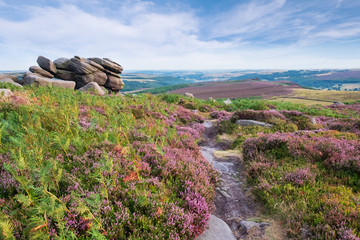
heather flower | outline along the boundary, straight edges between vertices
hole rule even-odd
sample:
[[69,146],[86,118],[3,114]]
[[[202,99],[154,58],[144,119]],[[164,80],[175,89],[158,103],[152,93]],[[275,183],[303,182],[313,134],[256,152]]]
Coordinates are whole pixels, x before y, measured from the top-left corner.
[[296,169],[296,170],[292,172],[287,174],[285,177],[286,180],[297,185],[301,186],[306,182],[310,181],[314,181],[314,175],[309,168],[305,168],[301,169]]

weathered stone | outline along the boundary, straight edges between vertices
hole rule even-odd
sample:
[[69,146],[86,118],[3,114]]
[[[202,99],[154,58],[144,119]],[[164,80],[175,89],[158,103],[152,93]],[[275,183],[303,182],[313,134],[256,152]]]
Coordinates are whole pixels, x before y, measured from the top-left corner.
[[27,75],[25,78],[26,85],[27,84],[34,84],[37,86],[49,86],[66,88],[73,89],[75,88],[75,82],[71,81],[67,81],[52,79],[41,77],[37,75]]
[[14,75],[4,74],[0,74],[0,79],[5,79],[9,78],[16,82],[18,81],[18,77]]
[[54,76],[54,75],[47,71],[37,66],[31,66],[29,69],[30,72],[38,74],[44,77],[51,78],[55,77]]
[[237,124],[241,126],[255,126],[268,127],[272,127],[273,125],[266,123],[258,121],[253,120],[249,120],[239,119],[241,120],[237,120],[236,123]]
[[193,94],[189,93],[185,93],[184,96],[191,98],[194,98]]
[[312,124],[316,125],[317,123],[317,121],[315,117],[311,117],[310,120]]
[[228,99],[223,102],[227,105],[230,105],[232,103],[230,99]]
[[55,77],[59,79],[65,80],[76,81],[74,80],[76,75],[76,74],[70,71],[59,69],[58,70],[55,76]]
[[7,98],[13,96],[13,94],[11,90],[7,89],[0,89],[0,98]]
[[117,91],[122,89],[124,86],[124,84],[120,76],[116,77],[115,77],[111,75],[107,75],[108,78],[105,84],[105,87],[113,91]]
[[50,60],[42,56],[39,56],[37,60],[38,65],[43,69],[49,72],[54,75],[55,73],[56,75],[57,69],[54,63]]
[[261,234],[261,228],[263,228],[271,225],[268,223],[255,223],[257,222],[247,221],[244,220],[240,222],[240,225],[243,229],[246,234],[251,235],[249,234],[254,235]]
[[24,87],[20,84],[15,82],[11,79],[9,78],[5,78],[7,79],[0,79],[0,82],[5,83],[9,83],[15,86],[20,87]]
[[72,58],[68,66],[68,69],[73,72],[77,74],[78,74],[82,75],[91,74],[95,72],[99,70],[98,69],[85,61],[81,60],[77,58]]
[[59,58],[55,60],[54,63],[57,68],[57,70],[61,69],[64,70],[68,70],[68,66],[70,62],[70,59],[66,58]]
[[91,82],[87,84],[79,89],[79,91],[86,92],[86,91],[93,92],[100,95],[104,95],[107,93],[98,85],[99,84],[95,82]]
[[210,216],[209,224],[209,228],[204,231],[201,235],[196,238],[196,240],[234,240],[236,239],[233,234],[229,226],[222,220],[213,215]]
[[208,97],[210,98],[207,100],[214,102],[215,104],[216,100],[212,97]]
[[339,101],[335,102],[334,101],[333,105],[345,105],[345,104]]
[[119,73],[116,73],[106,69],[105,68],[103,72],[107,74],[108,75],[114,76],[115,77],[119,77]]
[[104,59],[98,58],[88,58],[88,59],[97,63],[104,67],[106,69],[116,73],[122,73],[123,69],[122,66],[111,60],[107,58],[102,58]]
[[91,82],[95,82],[102,86],[106,84],[107,78],[108,78],[106,74],[102,72],[93,72],[95,73],[84,75],[75,75],[74,80],[77,84],[77,88],[80,87],[84,86],[89,83]]

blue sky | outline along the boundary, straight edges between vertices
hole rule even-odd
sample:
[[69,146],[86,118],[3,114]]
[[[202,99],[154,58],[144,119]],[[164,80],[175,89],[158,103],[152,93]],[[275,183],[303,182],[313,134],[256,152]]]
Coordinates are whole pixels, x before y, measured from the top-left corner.
[[35,64],[38,55],[43,55],[53,60],[59,57],[70,57],[76,55],[87,57],[109,57],[123,65],[125,69],[283,69],[354,68],[360,68],[360,1],[349,0],[183,0],[46,0],[0,0],[0,70],[25,69]]

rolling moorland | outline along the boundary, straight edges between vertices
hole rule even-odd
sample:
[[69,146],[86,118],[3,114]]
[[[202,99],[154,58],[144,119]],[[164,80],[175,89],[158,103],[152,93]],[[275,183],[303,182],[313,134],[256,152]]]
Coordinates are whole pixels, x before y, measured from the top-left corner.
[[[202,121],[210,118],[216,127],[216,139],[223,147],[224,152],[237,152],[247,180],[247,185],[262,207],[262,215],[279,220],[286,239],[360,239],[360,104],[354,99],[347,101],[348,105],[308,106],[303,104],[262,99],[237,98],[227,105],[220,98],[216,101],[190,98],[174,94],[109,95],[105,96],[54,87],[36,87],[32,85],[21,88],[2,82],[0,88],[12,89],[14,96],[1,98],[0,149],[0,238],[13,239],[194,239],[204,231],[210,216],[214,209],[213,199],[219,194],[219,173],[201,154],[199,146],[204,128]],[[240,126],[237,120],[254,120],[264,122],[265,126]],[[263,239],[271,239],[272,233],[266,230]]]
[[254,70],[202,71],[129,71],[123,75],[125,86],[124,91],[132,91],[136,90],[172,86],[172,85],[183,84],[182,87],[187,84],[203,82],[226,81],[253,79],[271,81],[289,81],[304,87],[317,89],[357,91],[360,90],[360,70],[355,69],[351,70],[342,70],[328,69],[326,70]]

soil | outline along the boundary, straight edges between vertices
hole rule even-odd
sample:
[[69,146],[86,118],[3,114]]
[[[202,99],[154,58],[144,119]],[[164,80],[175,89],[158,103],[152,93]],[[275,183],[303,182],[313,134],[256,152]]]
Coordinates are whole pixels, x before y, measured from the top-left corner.
[[264,226],[256,230],[258,231],[246,231],[241,223],[241,221],[258,218],[260,215],[260,211],[261,207],[256,202],[247,185],[243,166],[241,156],[238,156],[231,154],[222,158],[216,158],[212,155],[214,151],[225,150],[221,143],[217,143],[216,139],[217,133],[217,127],[210,121],[205,121],[204,126],[205,126],[204,139],[200,144],[202,154],[216,169],[220,171],[220,182],[216,189],[216,196],[214,202],[216,210],[213,214],[226,222],[230,227],[234,235],[238,239],[264,239],[265,229],[269,224],[263,223],[258,225]]

